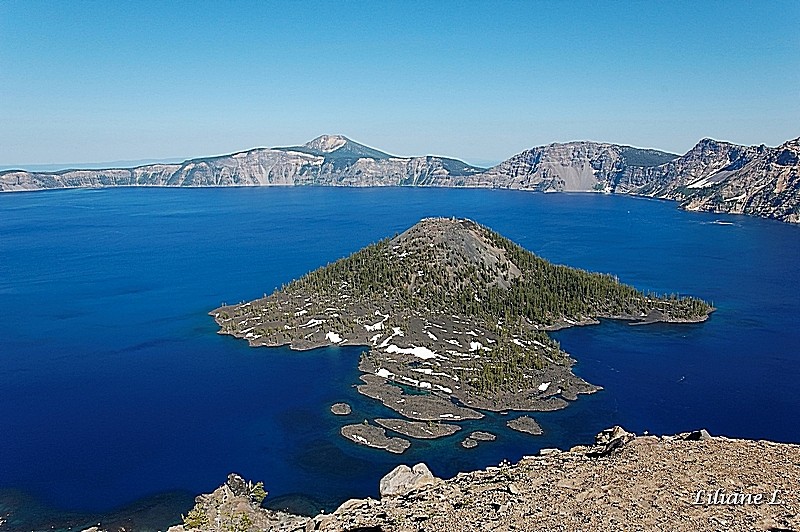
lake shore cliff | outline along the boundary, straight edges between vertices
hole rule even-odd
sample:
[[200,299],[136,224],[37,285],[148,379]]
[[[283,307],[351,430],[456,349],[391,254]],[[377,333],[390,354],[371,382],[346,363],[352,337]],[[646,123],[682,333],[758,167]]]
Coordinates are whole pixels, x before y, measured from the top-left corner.
[[751,531],[797,530],[800,525],[800,445],[714,437],[701,430],[670,436],[637,436],[615,426],[598,434],[593,445],[576,446],[567,451],[544,449],[536,456],[527,456],[515,464],[504,463],[444,480],[436,478],[425,465],[399,466],[382,478],[380,499],[349,499],[331,514],[301,516],[259,507],[262,493],[236,475],[212,494],[199,496],[184,524],[169,528],[169,532],[238,530],[247,531],[386,531],[534,530],[586,531],[626,529],[691,531],[698,530]]

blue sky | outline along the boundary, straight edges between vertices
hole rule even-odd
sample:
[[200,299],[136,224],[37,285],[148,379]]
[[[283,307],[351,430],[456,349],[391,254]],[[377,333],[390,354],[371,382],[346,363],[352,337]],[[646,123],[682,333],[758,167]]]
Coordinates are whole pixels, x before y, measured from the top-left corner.
[[433,2],[145,2],[0,0],[0,164],[37,164],[192,157],[232,152],[253,147],[298,144],[324,133],[338,133],[397,155],[443,154],[479,163],[502,160],[524,149],[549,142],[588,139],[685,152],[704,136],[746,144],[777,144],[800,135],[800,2],[565,2]]

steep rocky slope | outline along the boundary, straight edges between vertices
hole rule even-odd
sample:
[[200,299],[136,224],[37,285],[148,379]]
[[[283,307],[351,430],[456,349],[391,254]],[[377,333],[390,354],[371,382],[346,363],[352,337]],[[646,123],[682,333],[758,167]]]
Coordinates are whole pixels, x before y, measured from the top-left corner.
[[791,140],[775,148],[763,146],[742,146],[710,139],[704,139],[685,155],[663,165],[647,168],[628,168],[616,182],[614,192],[636,194],[679,201],[683,209],[753,215],[796,223],[800,222],[800,139]]
[[795,223],[800,222],[800,139],[791,140],[775,148],[763,146],[742,146],[704,138],[687,153],[680,157],[653,150],[643,150],[618,145],[589,142],[554,144],[525,151],[471,179],[474,185],[553,192],[564,191],[594,191],[645,196],[678,201],[681,207],[690,210],[752,215]]
[[352,499],[343,503],[335,512],[307,518],[259,508],[245,482],[235,476],[213,494],[200,496],[185,524],[170,528],[170,532],[235,530],[412,531],[483,531],[487,530],[602,531],[610,530],[733,531],[788,531],[800,528],[800,445],[711,437],[704,431],[662,437],[633,435],[617,427],[599,433],[594,446],[578,446],[566,452],[544,450],[513,465],[507,463],[443,480],[435,478],[422,463],[412,469],[401,465],[381,479],[381,499]]
[[0,190],[11,191],[83,187],[128,186],[238,186],[293,185],[360,186],[392,186],[425,185],[444,177],[460,178],[480,173],[483,169],[471,166],[458,160],[432,156],[418,157],[394,157],[337,135],[324,135],[302,146],[285,148],[259,148],[229,155],[191,160],[178,164],[153,164],[130,169],[68,170],[53,173],[14,171],[0,172]]
[[597,142],[556,143],[527,150],[488,170],[471,166],[459,160],[441,157],[396,157],[352,141],[340,135],[324,135],[301,146],[278,148],[260,148],[225,156],[191,160],[178,164],[154,164],[129,169],[73,170],[51,173],[16,171],[0,172],[0,191],[12,191],[80,187],[131,186],[264,186],[287,185],[354,186],[422,186],[504,188],[550,192],[568,191],[632,194],[678,201],[684,209],[752,215],[800,224],[800,137],[777,147],[742,146],[705,138],[684,155],[680,156],[655,150]]
[[517,189],[536,190],[548,192],[573,191],[613,191],[616,180],[626,169],[636,165],[643,168],[657,166],[674,159],[678,156],[655,150],[647,150],[612,144],[592,142],[572,142],[568,143],[556,143],[527,150],[488,170],[478,178],[497,187]]

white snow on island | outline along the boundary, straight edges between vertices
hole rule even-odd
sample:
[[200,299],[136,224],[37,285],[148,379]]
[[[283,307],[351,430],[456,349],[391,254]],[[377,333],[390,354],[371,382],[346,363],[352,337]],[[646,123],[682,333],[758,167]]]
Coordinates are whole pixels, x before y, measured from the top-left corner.
[[434,358],[437,356],[435,352],[424,346],[416,346],[409,348],[401,348],[391,343],[386,349],[387,353],[409,354],[422,359],[429,359]]
[[342,337],[338,334],[334,332],[328,332],[325,337],[328,340],[333,343],[340,343],[343,341]]

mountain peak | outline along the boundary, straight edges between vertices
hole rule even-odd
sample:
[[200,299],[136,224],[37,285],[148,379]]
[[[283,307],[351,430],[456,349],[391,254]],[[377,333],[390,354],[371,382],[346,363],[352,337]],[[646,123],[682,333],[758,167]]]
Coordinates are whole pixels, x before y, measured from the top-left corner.
[[388,154],[354,141],[342,135],[322,135],[300,146],[288,148],[278,148],[300,151],[325,157],[326,159],[349,160],[361,158],[370,158],[378,160],[388,159],[392,156]]
[[304,144],[303,146],[315,150],[325,153],[329,153],[341,148],[351,141],[346,137],[342,135],[322,135]]

